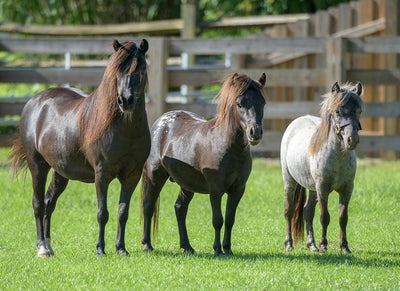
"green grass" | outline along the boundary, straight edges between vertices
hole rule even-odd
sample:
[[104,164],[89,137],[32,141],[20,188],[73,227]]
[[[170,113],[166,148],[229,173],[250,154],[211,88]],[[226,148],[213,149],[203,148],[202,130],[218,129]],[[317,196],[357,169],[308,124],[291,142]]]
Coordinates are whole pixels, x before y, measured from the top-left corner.
[[[214,233],[211,222],[211,210],[208,195],[196,194],[190,206],[187,221],[189,236],[197,255],[188,255],[179,250],[179,238],[173,206],[177,195],[178,186],[168,181],[161,195],[159,235],[157,239],[153,240],[154,252],[144,253],[140,242],[142,230],[139,220],[139,189],[134,192],[127,228],[126,242],[130,257],[118,257],[114,247],[119,186],[114,180],[109,189],[109,207],[110,217],[106,230],[106,257],[95,257],[98,228],[96,217],[97,207],[94,185],[71,182],[59,200],[52,221],[52,245],[56,255],[52,258],[36,259],[36,232],[31,200],[31,183],[29,173],[24,184],[22,175],[19,180],[9,181],[8,168],[0,167],[0,186],[2,197],[0,204],[0,290],[72,289],[89,290],[217,289],[249,289],[282,290],[303,289],[399,290],[400,283],[400,162],[386,162],[370,160],[360,160],[349,211],[348,238],[352,255],[341,255],[338,244],[339,231],[338,220],[338,194],[332,193],[329,202],[331,221],[328,231],[329,251],[322,256],[310,253],[303,242],[298,244],[293,252],[286,252],[284,248],[285,224],[283,214],[283,185],[278,160],[256,159],[247,186],[246,192],[238,208],[236,222],[233,230],[232,247],[235,256],[214,258],[212,246]],[[318,206],[314,223],[316,239],[319,240],[321,232]],[[4,163],[8,149],[0,149],[0,164]]]

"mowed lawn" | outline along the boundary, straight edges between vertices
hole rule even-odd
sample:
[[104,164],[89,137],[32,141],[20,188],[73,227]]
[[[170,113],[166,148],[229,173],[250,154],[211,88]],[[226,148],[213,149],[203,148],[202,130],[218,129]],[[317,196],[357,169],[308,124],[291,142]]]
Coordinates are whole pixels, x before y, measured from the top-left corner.
[[[114,246],[117,226],[117,212],[120,186],[116,180],[110,185],[108,201],[110,217],[106,230],[106,257],[95,257],[98,232],[97,215],[97,203],[94,185],[72,181],[58,201],[52,221],[52,245],[56,256],[41,260],[36,257],[36,229],[31,203],[32,195],[30,174],[13,181],[9,179],[8,167],[0,167],[0,187],[1,191],[0,208],[0,290],[51,290],[169,290],[173,289],[186,290],[288,290],[337,289],[360,290],[400,290],[400,161],[388,162],[373,160],[360,160],[349,210],[348,239],[352,255],[342,255],[338,245],[339,234],[338,217],[338,196],[336,192],[330,195],[329,206],[331,221],[328,231],[329,251],[322,256],[308,251],[304,242],[298,244],[292,252],[284,251],[285,223],[283,212],[283,187],[279,160],[255,159],[252,173],[247,184],[246,192],[239,205],[233,230],[232,245],[234,256],[214,258],[212,248],[214,233],[211,221],[211,209],[208,195],[196,194],[189,208],[187,223],[190,241],[196,251],[195,255],[184,254],[179,248],[179,237],[173,206],[179,190],[176,184],[168,181],[161,194],[159,236],[153,240],[154,252],[143,252],[141,242],[142,228],[139,209],[140,187],[134,193],[127,226],[126,241],[130,257],[120,257],[116,255]],[[320,240],[319,206],[314,221],[316,240]],[[0,150],[0,164],[5,162],[8,149],[4,148]]]

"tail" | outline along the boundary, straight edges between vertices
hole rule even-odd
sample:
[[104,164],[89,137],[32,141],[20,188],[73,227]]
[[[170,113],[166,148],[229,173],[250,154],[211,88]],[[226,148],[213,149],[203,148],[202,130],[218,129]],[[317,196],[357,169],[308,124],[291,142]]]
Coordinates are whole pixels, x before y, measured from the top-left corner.
[[[150,181],[148,174],[148,163],[147,160],[143,168],[142,177],[142,186],[141,193],[140,208],[141,210],[140,221],[142,221],[144,216],[144,208],[143,203],[147,190],[148,185]],[[153,236],[157,238],[158,230],[159,210],[160,199],[158,197],[156,202],[154,211],[153,216]]]
[[295,244],[298,244],[297,243],[299,239],[303,242],[304,236],[304,217],[303,212],[304,206],[306,199],[306,189],[300,185],[298,184],[295,191],[294,204],[294,211],[291,223],[292,225],[292,230]]
[[26,173],[26,171],[28,166],[27,162],[25,149],[23,145],[22,140],[20,135],[18,135],[16,139],[15,138],[14,143],[9,153],[8,158],[11,162],[10,169],[9,168],[10,172],[11,179],[13,179],[17,176],[18,176],[20,170]]

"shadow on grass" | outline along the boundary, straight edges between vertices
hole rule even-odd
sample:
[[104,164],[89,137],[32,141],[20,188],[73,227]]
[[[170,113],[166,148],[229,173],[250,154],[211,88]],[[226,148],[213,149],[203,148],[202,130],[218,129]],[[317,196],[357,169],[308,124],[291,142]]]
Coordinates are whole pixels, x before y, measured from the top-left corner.
[[298,252],[294,251],[290,252],[277,252],[238,254],[231,256],[227,256],[223,255],[216,257],[209,253],[200,253],[192,254],[181,251],[165,251],[155,250],[148,254],[155,256],[176,258],[180,258],[184,257],[191,258],[222,260],[255,261],[274,260],[297,261],[307,263],[311,263],[323,265],[342,265],[381,268],[400,267],[400,252],[394,252],[386,251],[384,252],[358,251],[351,254],[343,254],[339,252],[328,252],[322,255],[317,253],[305,252]]

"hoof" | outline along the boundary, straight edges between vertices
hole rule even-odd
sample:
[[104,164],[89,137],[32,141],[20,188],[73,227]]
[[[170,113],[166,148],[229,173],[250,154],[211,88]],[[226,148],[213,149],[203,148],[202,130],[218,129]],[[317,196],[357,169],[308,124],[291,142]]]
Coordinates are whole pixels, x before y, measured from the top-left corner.
[[345,246],[341,247],[341,249],[342,253],[347,254],[351,254],[351,253],[350,249],[346,246]]
[[55,254],[53,252],[52,254],[49,250],[44,247],[40,247],[38,251],[37,257],[40,258],[44,258],[51,257]]
[[146,243],[145,245],[144,243],[143,250],[144,251],[153,251],[153,248],[151,244]]
[[49,243],[47,246],[46,242],[42,242],[37,245],[38,252],[37,257],[40,258],[45,258],[50,257],[54,255],[54,253]]
[[326,246],[325,245],[321,245],[319,250],[319,254],[322,255],[323,254],[328,250]]
[[98,257],[102,257],[107,255],[106,254],[104,250],[97,250],[96,256]]
[[127,249],[121,249],[116,251],[119,256],[127,256],[130,254],[125,250]]
[[195,254],[196,253],[194,249],[192,248],[184,248],[184,253],[189,254]]
[[320,250],[316,247],[315,243],[310,243],[312,244],[307,245],[310,251],[313,252],[317,252]]
[[214,255],[214,257],[218,257],[223,255],[225,254],[221,251],[223,250],[215,250]]
[[233,256],[234,255],[231,249],[227,249],[225,250],[224,248],[224,254],[227,256]]
[[292,251],[294,249],[292,244],[288,243],[287,243],[285,248],[287,252],[288,251]]

